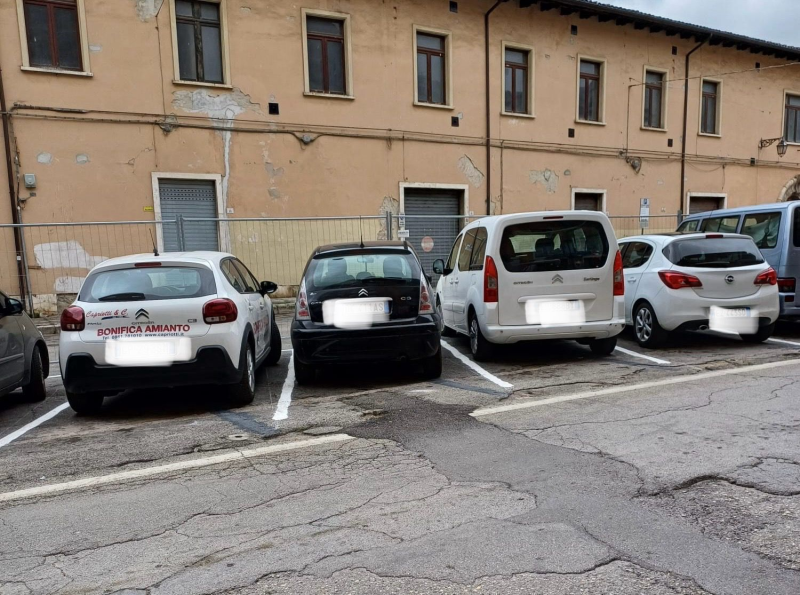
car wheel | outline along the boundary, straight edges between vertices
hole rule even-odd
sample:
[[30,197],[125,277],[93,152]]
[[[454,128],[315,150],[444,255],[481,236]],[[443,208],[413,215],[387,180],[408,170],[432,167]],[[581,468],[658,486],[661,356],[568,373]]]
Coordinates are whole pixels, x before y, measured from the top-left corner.
[[252,403],[255,397],[255,362],[252,348],[248,345],[243,351],[241,364],[242,372],[241,380],[229,387],[229,402],[232,407],[241,407]]
[[442,354],[441,347],[439,347],[434,355],[422,361],[423,378],[426,379],[432,380],[440,378],[442,373]]
[[280,359],[281,355],[282,345],[281,337],[279,329],[275,325],[274,313],[273,311],[272,323],[272,327],[270,335],[270,350],[264,362],[268,365],[276,365]]
[[72,393],[67,390],[66,394],[69,405],[78,415],[85,416],[95,415],[100,412],[103,402],[105,396],[101,393]]
[[34,402],[39,402],[45,400],[46,395],[45,379],[41,354],[39,346],[35,346],[32,354],[30,366],[30,379],[28,384],[22,387],[24,397],[28,400]]
[[589,341],[589,346],[593,354],[601,356],[608,356],[615,350],[617,342],[617,336],[609,338],[601,339],[594,339]]
[[303,363],[295,358],[294,361],[294,371],[297,384],[302,385],[307,385],[311,383],[315,380],[316,372],[315,368],[308,364]]
[[773,323],[768,325],[759,327],[758,331],[754,334],[741,334],[740,336],[743,341],[749,343],[762,343],[771,337],[774,332],[777,323]]
[[493,346],[484,336],[481,331],[477,317],[473,314],[470,318],[469,332],[470,346],[473,357],[476,361],[486,361],[491,358],[493,351]]
[[639,345],[646,348],[655,348],[663,344],[668,337],[668,332],[661,327],[652,307],[649,303],[645,302],[638,306],[633,316],[634,328],[634,335]]

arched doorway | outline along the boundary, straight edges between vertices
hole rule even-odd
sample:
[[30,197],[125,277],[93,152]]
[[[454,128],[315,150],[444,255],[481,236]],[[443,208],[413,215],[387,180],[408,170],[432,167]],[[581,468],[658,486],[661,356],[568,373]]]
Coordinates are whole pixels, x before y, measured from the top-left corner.
[[791,179],[783,188],[779,196],[779,202],[800,200],[800,174]]

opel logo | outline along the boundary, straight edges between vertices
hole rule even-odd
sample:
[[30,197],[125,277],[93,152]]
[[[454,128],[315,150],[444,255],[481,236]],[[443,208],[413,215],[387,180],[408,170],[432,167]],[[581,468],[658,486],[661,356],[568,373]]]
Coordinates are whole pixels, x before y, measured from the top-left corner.
[[369,295],[367,290],[364,288],[363,288],[358,292],[358,296],[361,297],[365,297]]
[[560,274],[556,274],[552,279],[551,283],[554,284],[558,283],[562,283],[563,285],[563,279]]
[[725,280],[727,284],[731,284],[733,283],[735,279],[733,275],[727,275],[725,278]]

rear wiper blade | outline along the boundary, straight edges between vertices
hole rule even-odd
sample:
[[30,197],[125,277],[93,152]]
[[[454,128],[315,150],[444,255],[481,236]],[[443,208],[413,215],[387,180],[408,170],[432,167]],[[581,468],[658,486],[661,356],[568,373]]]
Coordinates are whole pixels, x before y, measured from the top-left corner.
[[106,301],[130,301],[145,300],[146,298],[145,294],[140,292],[122,292],[118,293],[110,294],[97,299],[101,302]]

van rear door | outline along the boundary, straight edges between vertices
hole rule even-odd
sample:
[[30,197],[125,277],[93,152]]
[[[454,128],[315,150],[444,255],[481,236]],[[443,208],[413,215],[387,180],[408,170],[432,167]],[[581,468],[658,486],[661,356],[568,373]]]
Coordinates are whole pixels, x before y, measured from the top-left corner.
[[501,231],[498,268],[499,282],[499,325],[510,326],[561,322],[567,310],[569,319],[588,322],[608,320],[613,317],[613,267],[618,245],[610,225],[599,216],[577,213],[573,215],[540,215],[525,219],[512,219]]

